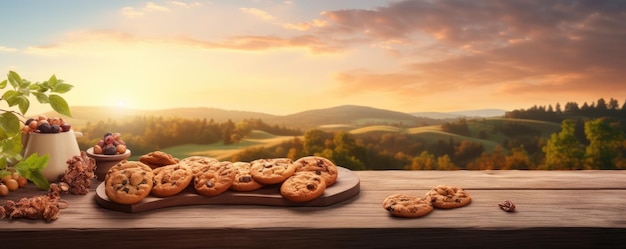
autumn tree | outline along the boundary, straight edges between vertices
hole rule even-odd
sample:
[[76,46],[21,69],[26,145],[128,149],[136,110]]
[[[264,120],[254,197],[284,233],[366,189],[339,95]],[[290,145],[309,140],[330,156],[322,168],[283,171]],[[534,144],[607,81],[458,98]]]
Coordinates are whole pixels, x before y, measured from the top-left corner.
[[354,156],[358,148],[355,140],[346,131],[343,131],[336,133],[333,139],[333,145],[334,149],[325,149],[321,155],[333,161],[336,164],[349,169],[356,170],[362,170],[366,168],[362,162]]
[[530,169],[535,168],[531,161],[526,150],[521,146],[512,148],[509,155],[505,156],[505,166],[501,169],[513,170],[526,169]]
[[576,139],[575,130],[575,122],[569,119],[563,121],[561,127],[561,131],[557,133],[552,134],[546,144],[542,149],[545,154],[545,163],[542,168],[545,169],[583,169],[584,167],[583,161],[585,153],[584,150],[584,146]]
[[506,156],[504,155],[504,151],[502,147],[498,145],[490,153],[484,152],[477,158],[472,162],[468,164],[467,169],[474,170],[492,170],[503,169],[506,164]]
[[436,168],[439,170],[456,170],[460,169],[452,162],[451,157],[446,154],[438,157],[437,160]]
[[615,160],[621,156],[622,145],[624,139],[624,135],[617,122],[610,122],[607,120],[602,118],[585,122],[585,134],[590,142],[585,151],[587,165],[591,168],[596,169],[616,169]]
[[230,119],[225,123],[223,124],[222,129],[222,138],[223,144],[228,145],[233,143],[237,141],[233,141],[233,136],[235,133],[235,129],[236,127],[234,123]]
[[409,169],[414,170],[432,170],[436,169],[436,163],[435,156],[427,151],[422,151],[420,155],[416,157],[414,157],[410,166]]
[[304,135],[303,146],[303,151],[305,155],[314,155],[315,153],[319,153],[323,151],[327,146],[332,145],[333,134],[319,129],[308,130]]

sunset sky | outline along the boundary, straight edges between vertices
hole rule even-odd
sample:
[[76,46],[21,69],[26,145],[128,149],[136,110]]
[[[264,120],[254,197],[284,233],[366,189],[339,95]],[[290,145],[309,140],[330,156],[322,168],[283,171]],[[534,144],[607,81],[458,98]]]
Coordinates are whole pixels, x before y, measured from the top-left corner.
[[[626,1],[578,1],[424,0],[408,1],[362,0],[268,1],[264,0],[192,1],[146,1],[2,0],[0,4],[0,65],[3,78],[11,69],[30,81],[44,81],[53,74],[76,87],[64,96],[71,106],[106,105],[140,109],[159,109],[177,107],[212,107],[230,110],[254,111],[280,115],[347,104],[368,106],[405,112],[439,111],[444,112],[488,108],[511,110],[574,101],[579,103],[614,98],[622,105],[626,99]],[[34,103],[29,113],[39,111]],[[0,109],[6,109],[6,102],[1,102]]]

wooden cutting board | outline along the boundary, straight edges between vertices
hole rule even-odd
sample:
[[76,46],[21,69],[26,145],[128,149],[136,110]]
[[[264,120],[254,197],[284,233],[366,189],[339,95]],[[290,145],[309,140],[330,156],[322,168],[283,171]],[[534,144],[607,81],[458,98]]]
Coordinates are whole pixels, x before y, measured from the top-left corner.
[[191,185],[182,192],[174,196],[162,198],[156,197],[150,195],[140,202],[135,204],[120,204],[113,202],[106,196],[104,182],[99,185],[96,190],[96,202],[101,206],[108,209],[116,211],[132,213],[140,212],[169,207],[192,205],[221,204],[244,205],[290,206],[329,206],[347,200],[356,195],[360,192],[360,179],[354,172],[342,167],[338,167],[338,177],[336,183],[325,190],[323,195],[311,201],[305,202],[294,202],[284,199],[280,194],[280,186],[276,185],[266,186],[258,190],[247,192],[238,192],[229,190],[217,196],[209,197],[198,195]]

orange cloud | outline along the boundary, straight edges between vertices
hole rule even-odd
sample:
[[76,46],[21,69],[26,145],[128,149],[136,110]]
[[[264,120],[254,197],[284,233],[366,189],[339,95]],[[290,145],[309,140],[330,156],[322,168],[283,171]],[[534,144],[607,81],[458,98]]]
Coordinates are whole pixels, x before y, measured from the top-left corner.
[[315,19],[311,21],[297,23],[293,24],[292,23],[282,24],[285,29],[297,30],[302,31],[306,31],[312,28],[321,27],[327,26],[327,22],[323,20],[317,19]]
[[301,35],[292,37],[284,38],[276,36],[240,36],[232,37],[218,41],[208,41],[189,38],[181,38],[180,40],[192,46],[198,46],[209,49],[225,49],[249,51],[258,51],[279,49],[300,48],[307,49],[315,53],[331,53],[339,51],[342,48],[333,44],[332,41],[327,41],[321,40],[317,37],[309,35]]
[[240,8],[239,10],[244,13],[247,14],[260,18],[264,20],[271,20],[275,19],[275,17],[265,11],[255,8]]
[[[626,6],[610,2],[537,1],[533,2],[471,1],[411,1],[405,0],[372,10],[349,10],[327,11],[322,14],[328,25],[316,28],[316,34],[326,37],[342,37],[341,41],[348,41],[350,37],[359,37],[352,40],[373,44],[381,44],[406,62],[406,67],[389,72],[372,69],[337,73],[338,88],[352,94],[382,91],[391,91],[403,94],[418,96],[441,91],[454,92],[463,87],[489,87],[501,94],[522,98],[529,95],[547,91],[552,95],[562,92],[585,92],[593,95],[626,94],[626,88],[623,84],[626,73],[622,65],[626,65],[626,48],[622,45],[626,39],[623,26],[626,21],[626,17],[622,14]],[[425,36],[430,36],[432,44],[423,47]],[[402,41],[397,43],[386,43],[393,40]]]

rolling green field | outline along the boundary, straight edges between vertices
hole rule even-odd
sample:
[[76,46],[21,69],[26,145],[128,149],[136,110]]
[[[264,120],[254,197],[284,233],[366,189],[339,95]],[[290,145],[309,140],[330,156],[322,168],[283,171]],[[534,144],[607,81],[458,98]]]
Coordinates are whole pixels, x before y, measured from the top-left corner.
[[[206,145],[190,144],[171,147],[160,150],[167,153],[177,158],[183,158],[191,156],[207,156],[215,158],[219,160],[230,160],[233,155],[245,149],[258,146],[271,147],[295,138],[292,136],[278,136],[262,131],[254,130],[245,138],[239,143],[229,145],[225,145],[221,142]],[[134,160],[138,160],[139,155],[134,155],[129,159]]]
[[[497,127],[512,123],[519,124],[535,129],[541,132],[541,136],[547,138],[551,134],[560,130],[560,124],[555,123],[527,120],[520,120],[501,118],[483,119],[469,120],[468,123],[470,134],[466,136],[455,134],[443,131],[440,125],[425,126],[410,128],[400,128],[392,126],[382,125],[375,125],[357,128],[339,125],[320,128],[329,131],[337,131],[344,130],[355,136],[368,133],[404,133],[417,136],[427,142],[434,143],[440,140],[447,141],[451,140],[458,141],[467,140],[482,144],[486,151],[492,151],[495,147],[503,142],[508,136],[498,131]],[[278,136],[262,131],[254,130],[239,143],[229,145],[225,145],[221,142],[205,145],[190,144],[171,147],[162,149],[162,151],[166,152],[178,158],[183,158],[194,155],[198,155],[209,156],[221,160],[230,160],[232,156],[241,151],[248,148],[260,146],[268,148],[278,145],[283,142],[293,139],[293,136]],[[481,130],[488,137],[480,139]],[[130,159],[137,157],[140,155],[133,155]]]
[[[429,143],[434,143],[440,140],[447,141],[451,139],[455,141],[469,140],[470,141],[483,144],[486,151],[493,151],[497,144],[501,144],[508,138],[505,134],[498,130],[498,127],[514,124],[521,125],[532,128],[540,132],[540,136],[548,138],[551,134],[560,131],[560,124],[548,122],[531,120],[512,119],[502,118],[490,118],[486,119],[482,119],[468,120],[469,135],[466,136],[443,131],[441,125],[424,126],[404,129],[392,126],[376,125],[359,128],[351,130],[350,133],[356,135],[368,133],[381,133],[394,132],[410,134],[418,137]],[[481,138],[481,131],[485,137]]]

